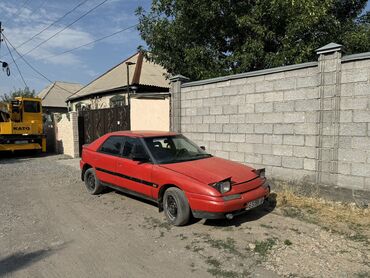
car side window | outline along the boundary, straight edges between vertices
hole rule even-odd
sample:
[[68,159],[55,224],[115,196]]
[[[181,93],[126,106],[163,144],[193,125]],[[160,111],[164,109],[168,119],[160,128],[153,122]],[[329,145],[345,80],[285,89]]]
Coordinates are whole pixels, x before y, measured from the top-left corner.
[[142,143],[138,138],[135,138],[127,137],[124,144],[122,153],[122,157],[126,158],[131,159],[136,155],[144,156],[148,156]]
[[186,149],[190,152],[192,152],[197,153],[198,151],[196,147],[188,142],[189,141],[183,140],[179,140],[175,137],[173,141],[176,148],[177,149]]
[[119,136],[111,136],[103,143],[99,151],[100,152],[112,155],[117,156],[120,154],[122,148],[123,142],[123,138]]

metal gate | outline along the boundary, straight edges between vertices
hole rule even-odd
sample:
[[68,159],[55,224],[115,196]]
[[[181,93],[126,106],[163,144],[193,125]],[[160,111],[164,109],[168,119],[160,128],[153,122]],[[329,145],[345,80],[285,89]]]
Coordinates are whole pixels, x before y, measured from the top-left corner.
[[46,151],[49,153],[55,153],[56,149],[56,140],[55,127],[54,114],[44,114],[43,117],[44,121],[43,126],[43,130],[46,137]]
[[120,107],[92,110],[79,111],[78,121],[79,143],[79,152],[81,157],[82,147],[83,144],[88,144],[105,134],[111,132],[123,130],[130,130],[130,111],[128,106],[124,106]]

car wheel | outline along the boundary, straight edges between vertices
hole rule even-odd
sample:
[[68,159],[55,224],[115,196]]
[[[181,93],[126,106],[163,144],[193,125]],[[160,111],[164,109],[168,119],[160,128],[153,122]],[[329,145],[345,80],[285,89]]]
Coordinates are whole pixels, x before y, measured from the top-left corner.
[[102,186],[100,182],[96,177],[95,172],[93,168],[90,168],[85,171],[84,178],[85,185],[87,189],[90,194],[94,195],[98,194],[102,192],[104,188],[104,186]]
[[187,224],[189,220],[190,216],[190,208],[184,192],[178,188],[174,187],[165,190],[163,203],[164,207],[164,212],[168,221],[172,224],[176,226],[181,226]]

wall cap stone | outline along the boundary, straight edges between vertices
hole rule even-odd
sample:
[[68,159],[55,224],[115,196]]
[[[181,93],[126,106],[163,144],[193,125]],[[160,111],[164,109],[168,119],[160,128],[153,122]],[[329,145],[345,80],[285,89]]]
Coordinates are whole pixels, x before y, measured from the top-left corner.
[[315,50],[318,55],[328,53],[335,52],[339,51],[338,52],[342,51],[343,47],[343,45],[338,44],[334,43],[330,43],[326,45]]
[[231,75],[214,78],[196,81],[184,83],[181,87],[187,87],[203,85],[221,82],[250,77],[260,76],[265,75],[282,72],[295,70],[300,69],[309,68],[318,66],[318,62],[309,62],[305,63],[286,66],[277,67],[273,68],[260,70],[249,72]]
[[172,76],[168,79],[172,82],[180,81],[185,82],[189,81],[190,79],[187,77],[180,74],[178,75]]

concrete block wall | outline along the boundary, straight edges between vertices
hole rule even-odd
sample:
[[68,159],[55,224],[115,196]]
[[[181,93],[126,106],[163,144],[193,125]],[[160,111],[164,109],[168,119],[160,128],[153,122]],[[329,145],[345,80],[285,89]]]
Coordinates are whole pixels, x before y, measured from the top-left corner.
[[[78,125],[78,117],[77,112],[70,112],[66,114],[60,114],[60,120],[56,120],[55,124],[56,144],[56,149],[57,153],[61,154],[65,154],[73,158],[79,157],[79,148]],[[59,117],[54,117],[57,118]]]
[[370,53],[366,53],[354,61],[354,57],[341,57],[341,47],[320,54],[319,62],[315,62],[247,73],[206,80],[185,83],[174,78],[172,88],[177,88],[173,93],[179,102],[172,105],[181,116],[176,119],[179,125],[172,125],[172,129],[180,131],[198,144],[206,146],[207,150],[214,155],[258,167],[265,167],[270,176],[281,179],[299,181],[357,189],[370,190],[370,109]]
[[370,190],[370,59],[354,60],[346,58],[341,65],[341,88],[340,111],[340,121],[338,155],[338,186],[347,187]]
[[317,66],[309,66],[294,70],[197,86],[191,86],[183,87],[181,93],[181,131],[187,136],[201,145],[205,145],[209,152],[217,156],[253,165],[255,167],[266,167],[267,171],[278,177],[285,177],[290,168],[289,177],[294,178],[306,177],[314,181],[316,167],[313,161],[316,156],[316,129],[317,119],[316,112],[319,108],[319,93],[318,86],[320,79]]

